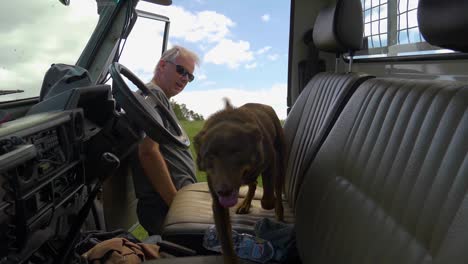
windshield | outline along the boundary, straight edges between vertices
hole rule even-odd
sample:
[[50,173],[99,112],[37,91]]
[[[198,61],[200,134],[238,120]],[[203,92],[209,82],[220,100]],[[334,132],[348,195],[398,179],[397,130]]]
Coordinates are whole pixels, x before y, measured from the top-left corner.
[[75,64],[92,33],[98,21],[97,5],[95,0],[73,0],[68,7],[56,0],[17,0],[13,1],[0,1],[0,35],[1,39],[0,46],[0,89],[4,95],[0,95],[0,102],[29,98],[39,96],[44,75],[52,63]]

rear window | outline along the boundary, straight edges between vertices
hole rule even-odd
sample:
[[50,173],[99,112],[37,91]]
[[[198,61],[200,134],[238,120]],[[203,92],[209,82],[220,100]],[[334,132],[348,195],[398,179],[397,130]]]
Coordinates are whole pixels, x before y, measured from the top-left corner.
[[417,14],[418,0],[360,0],[363,8],[364,30],[364,43],[363,50],[357,53],[356,59],[365,58],[379,58],[407,56],[442,53],[452,53],[453,51],[436,47],[428,44],[420,33],[417,18]]

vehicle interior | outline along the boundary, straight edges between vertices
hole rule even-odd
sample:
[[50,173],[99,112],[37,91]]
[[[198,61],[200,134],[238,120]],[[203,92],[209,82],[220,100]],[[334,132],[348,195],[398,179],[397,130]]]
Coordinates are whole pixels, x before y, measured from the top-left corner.
[[[289,50],[287,98],[288,115],[283,126],[288,148],[287,166],[283,198],[285,222],[294,226],[295,252],[283,263],[468,263],[468,252],[464,247],[468,241],[468,86],[468,0],[335,0],[291,0]],[[163,15],[136,12],[137,0],[97,1],[96,25],[88,31],[89,37],[82,50],[77,51],[76,64],[68,64],[59,59],[41,75],[41,81],[30,95],[16,86],[0,91],[0,216],[0,263],[72,263],[74,246],[82,233],[87,230],[133,230],[138,223],[129,156],[145,133],[157,142],[186,149],[191,143],[182,129],[173,134],[162,126],[161,115],[147,99],[152,97],[141,78],[119,62],[126,38],[142,16],[149,16],[165,23],[163,51],[167,45],[170,18]],[[206,183],[196,183],[179,190],[166,218],[162,234],[161,250],[168,250],[171,257],[148,261],[144,263],[223,263],[223,258],[217,253],[206,250],[202,245],[204,231],[213,224],[211,197]],[[274,210],[260,209],[261,187],[257,189],[249,214],[239,215],[231,211],[231,223],[236,231],[253,234],[256,222],[265,218],[274,219]],[[172,0],[140,0],[156,5],[172,5]],[[162,112],[177,127],[175,117],[168,111]],[[70,0],[59,0],[57,5],[70,5]],[[144,94],[132,93],[133,86]]]

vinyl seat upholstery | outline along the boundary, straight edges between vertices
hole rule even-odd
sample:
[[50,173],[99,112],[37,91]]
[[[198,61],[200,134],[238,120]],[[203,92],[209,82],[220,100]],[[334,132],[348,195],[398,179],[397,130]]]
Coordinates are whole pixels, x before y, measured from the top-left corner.
[[466,245],[468,225],[467,217],[468,209],[468,85],[449,81],[445,82],[380,79],[373,79],[363,83],[349,101],[306,174],[297,203],[296,222],[298,246],[303,263],[466,263],[468,259],[467,251],[459,243]]

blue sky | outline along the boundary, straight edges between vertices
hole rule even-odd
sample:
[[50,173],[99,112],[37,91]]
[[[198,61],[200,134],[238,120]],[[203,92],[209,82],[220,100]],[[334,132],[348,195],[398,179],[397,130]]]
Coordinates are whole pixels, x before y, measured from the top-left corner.
[[[286,117],[286,101],[290,2],[285,0],[269,1],[260,0],[252,1],[220,1],[198,0],[173,1],[173,6],[165,7],[141,2],[137,8],[167,16],[171,19],[169,46],[175,44],[185,46],[198,54],[201,60],[201,66],[195,70],[196,80],[189,84],[182,93],[174,98],[177,102],[186,104],[190,109],[207,116],[223,107],[222,97],[229,97],[234,105],[239,106],[247,102],[258,102],[272,105],[282,119]],[[162,27],[158,31],[152,26],[154,33],[150,33],[146,30],[138,36],[137,32],[129,38],[126,49],[121,61],[137,74],[145,81],[149,80],[157,58],[148,61],[148,57],[159,57],[158,52],[149,56],[147,52],[150,48],[141,48],[142,42],[148,42],[148,36],[161,35]],[[157,43],[161,39],[155,38],[153,43]]]

